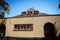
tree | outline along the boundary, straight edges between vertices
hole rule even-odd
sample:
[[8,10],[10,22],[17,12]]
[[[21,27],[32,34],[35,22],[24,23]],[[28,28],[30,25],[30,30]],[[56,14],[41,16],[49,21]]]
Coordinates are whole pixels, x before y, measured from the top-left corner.
[[59,5],[59,10],[60,8],[60,3]]
[[5,17],[6,12],[8,15],[10,11],[10,7],[9,4],[5,1],[7,0],[0,0],[0,19],[2,19],[1,23],[0,24],[4,23],[6,19],[4,19]]
[[60,0],[59,1],[58,9],[59,8],[60,10]]
[[7,0],[0,0],[0,22],[1,20],[0,25],[0,29],[1,27],[0,33],[0,37],[3,37],[5,34],[5,30],[2,30],[6,28],[4,28],[5,24],[5,20],[6,20],[5,16],[6,12],[8,15],[10,11],[10,7],[9,4],[5,1]]
[[10,7],[9,4],[5,1],[7,0],[0,0],[0,18],[5,18],[5,13],[8,13],[8,15],[10,11]]

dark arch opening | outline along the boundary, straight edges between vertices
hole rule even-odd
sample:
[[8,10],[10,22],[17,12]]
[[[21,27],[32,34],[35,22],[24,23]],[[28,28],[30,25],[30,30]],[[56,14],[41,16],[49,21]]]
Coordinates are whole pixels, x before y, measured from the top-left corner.
[[0,24],[0,37],[4,37],[5,35],[6,28],[5,24]]
[[55,30],[54,24],[53,24],[49,22],[48,22],[44,24],[44,33],[45,37],[52,37],[50,38],[55,37],[56,37]]

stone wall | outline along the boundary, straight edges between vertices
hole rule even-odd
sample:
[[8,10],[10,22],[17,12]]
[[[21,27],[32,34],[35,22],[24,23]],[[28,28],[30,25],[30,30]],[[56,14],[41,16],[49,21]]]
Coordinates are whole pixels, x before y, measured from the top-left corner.
[[[44,34],[44,24],[48,22],[52,22],[50,23],[55,24],[55,27],[57,31],[57,37],[60,33],[60,16],[38,16],[34,17],[26,17],[14,18],[10,18],[6,20],[6,35],[5,36],[18,37],[45,37]],[[33,31],[13,31],[14,27],[14,24],[33,24]]]

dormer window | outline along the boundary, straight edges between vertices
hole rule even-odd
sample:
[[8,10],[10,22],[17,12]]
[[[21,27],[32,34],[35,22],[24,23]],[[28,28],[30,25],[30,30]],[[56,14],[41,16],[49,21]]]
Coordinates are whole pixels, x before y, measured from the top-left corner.
[[34,15],[38,15],[39,11],[34,11]]
[[26,12],[22,12],[22,15],[26,15]]
[[30,11],[29,10],[28,15],[31,15],[33,13]]
[[22,12],[22,16],[30,16],[39,15],[39,11],[35,10],[32,8],[29,9],[29,10]]

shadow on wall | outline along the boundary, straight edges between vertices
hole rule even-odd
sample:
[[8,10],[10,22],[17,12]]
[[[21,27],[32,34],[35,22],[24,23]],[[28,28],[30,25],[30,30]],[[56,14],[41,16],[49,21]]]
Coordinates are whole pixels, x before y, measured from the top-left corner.
[[60,33],[58,37],[60,38]]
[[5,24],[0,24],[0,37],[4,37],[5,35],[6,28]]

